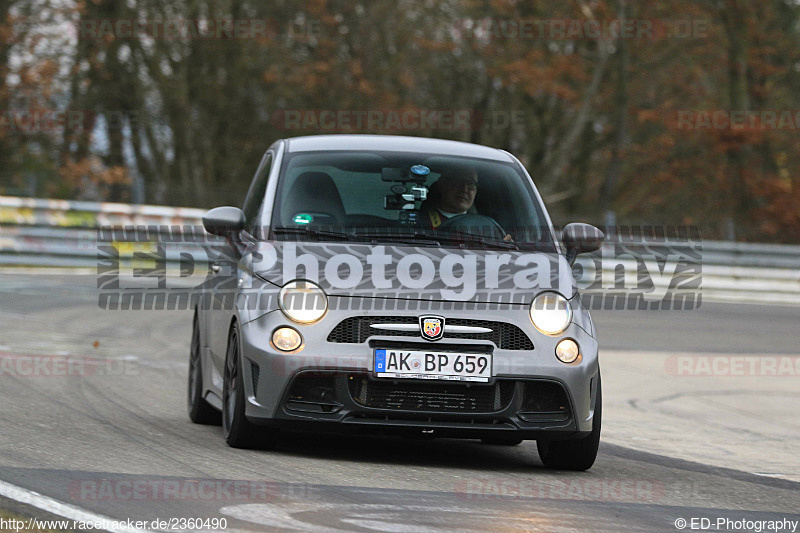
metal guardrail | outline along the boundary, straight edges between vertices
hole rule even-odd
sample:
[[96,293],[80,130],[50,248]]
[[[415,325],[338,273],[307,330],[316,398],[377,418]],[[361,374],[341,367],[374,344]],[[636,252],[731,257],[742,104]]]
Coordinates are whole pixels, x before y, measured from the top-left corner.
[[[99,228],[135,228],[152,229],[151,234],[159,237],[149,242],[163,242],[167,233],[180,236],[188,227],[195,231],[202,227],[201,217],[205,210],[157,206],[37,199],[0,196],[0,266],[98,267]],[[130,255],[135,251],[150,251],[147,241],[137,246],[125,239],[114,240],[112,235],[105,244],[116,247],[123,255]],[[172,239],[165,251],[167,261],[178,261],[182,251],[198,249],[193,243]],[[215,237],[205,234],[204,238],[209,242],[219,242]]]
[[[176,242],[175,235],[185,231],[198,231],[204,211],[199,209],[155,206],[51,200],[0,196],[0,266],[69,267],[98,268],[98,227],[150,228],[157,237],[154,241],[139,243],[102,239],[102,245],[115,246],[122,256],[133,257],[133,251],[144,251],[165,239],[171,242],[163,248],[167,261],[179,261],[183,252],[198,250],[199,245],[185,241]],[[600,278],[614,280],[624,272],[637,272],[641,267],[640,259],[648,254],[661,261],[668,260],[673,252],[680,257],[682,249],[688,249],[701,274],[700,291],[704,300],[794,304],[800,305],[800,246],[707,241],[680,241],[615,239],[593,256],[581,256],[577,262],[583,272],[590,272]],[[665,291],[672,280],[652,279],[653,289]],[[579,277],[579,285],[586,288],[592,280]],[[221,242],[216,238],[205,234],[206,243]],[[599,257],[602,274],[596,272]]]

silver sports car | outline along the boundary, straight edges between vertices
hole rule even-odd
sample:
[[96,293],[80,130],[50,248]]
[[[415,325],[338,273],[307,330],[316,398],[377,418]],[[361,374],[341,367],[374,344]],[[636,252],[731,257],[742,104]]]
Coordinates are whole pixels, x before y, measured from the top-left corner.
[[542,463],[552,468],[586,470],[595,462],[601,429],[601,386],[596,329],[580,298],[571,268],[577,254],[597,250],[605,237],[600,230],[585,224],[569,224],[558,237],[531,178],[517,158],[505,151],[460,142],[395,136],[329,135],[275,141],[262,158],[242,208],[218,207],[202,218],[206,231],[218,237],[207,247],[213,255],[208,278],[195,302],[188,389],[189,415],[195,423],[213,423],[221,419],[225,439],[232,447],[271,446],[280,431],[348,432],[484,439],[486,443],[514,445],[526,439],[536,440]]

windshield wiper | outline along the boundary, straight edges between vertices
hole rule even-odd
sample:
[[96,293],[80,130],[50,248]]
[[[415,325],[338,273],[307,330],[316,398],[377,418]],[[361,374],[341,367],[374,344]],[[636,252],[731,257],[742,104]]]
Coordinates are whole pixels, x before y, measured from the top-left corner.
[[354,238],[354,234],[344,232],[318,229],[313,227],[303,226],[298,226],[296,227],[273,227],[272,230],[275,234],[294,235],[299,235],[325,239],[346,240],[350,240]]
[[520,250],[518,243],[488,238],[478,234],[460,232],[454,233],[442,232],[435,235],[425,232],[416,231],[410,232],[375,231],[371,232],[345,232],[319,229],[306,226],[296,227],[274,227],[273,232],[277,234],[307,236],[312,238],[342,241],[360,241],[393,242],[407,244],[422,244],[439,246],[441,241],[478,245],[503,249]]
[[418,231],[409,232],[375,231],[371,232],[359,232],[354,235],[358,239],[389,241],[414,244],[422,244],[439,245],[438,236]]
[[303,226],[296,227],[273,227],[273,233],[280,234],[306,236],[322,240],[327,239],[341,241],[388,241],[405,244],[422,244],[439,245],[439,242],[432,236],[418,232],[395,233],[386,231],[376,232],[346,232],[318,229],[313,227]]

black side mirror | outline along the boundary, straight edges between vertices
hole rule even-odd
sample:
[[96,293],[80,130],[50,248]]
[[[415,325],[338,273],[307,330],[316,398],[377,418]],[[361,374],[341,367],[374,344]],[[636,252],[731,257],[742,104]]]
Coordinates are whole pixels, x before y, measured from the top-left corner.
[[210,233],[219,236],[228,237],[232,234],[237,234],[244,228],[245,222],[245,215],[239,208],[226,206],[215,208],[205,213],[202,218],[204,228]]
[[601,246],[605,237],[604,233],[599,229],[592,225],[581,223],[570,223],[562,230],[562,241],[565,246],[567,251],[566,258],[569,264],[573,265],[578,254],[592,252],[598,250]]

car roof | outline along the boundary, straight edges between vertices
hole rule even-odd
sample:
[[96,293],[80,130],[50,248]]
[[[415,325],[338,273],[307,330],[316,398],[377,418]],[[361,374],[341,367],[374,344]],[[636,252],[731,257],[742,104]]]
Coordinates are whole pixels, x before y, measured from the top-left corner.
[[286,151],[290,153],[316,151],[337,150],[356,151],[360,150],[371,151],[434,153],[442,155],[472,157],[507,162],[512,162],[513,158],[507,152],[498,149],[470,143],[448,140],[428,138],[390,135],[341,135],[321,135],[298,137],[286,139]]

